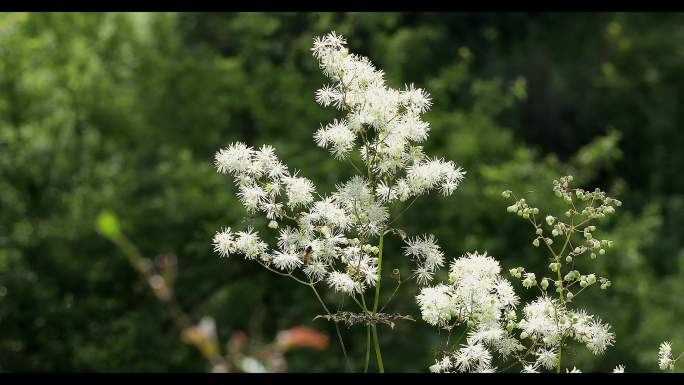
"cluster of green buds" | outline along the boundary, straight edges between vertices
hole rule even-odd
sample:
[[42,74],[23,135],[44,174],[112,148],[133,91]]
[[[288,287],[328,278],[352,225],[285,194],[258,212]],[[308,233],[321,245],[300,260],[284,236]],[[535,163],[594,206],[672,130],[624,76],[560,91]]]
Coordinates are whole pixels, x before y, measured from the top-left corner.
[[367,253],[378,254],[379,252],[379,248],[380,247],[369,244],[364,244],[362,247],[362,251],[366,252]]
[[[516,267],[518,268],[513,268],[508,271],[510,275],[515,278],[520,279],[524,276],[522,283],[523,287],[528,288],[528,289],[537,285],[536,275],[533,273],[526,273],[524,267]],[[548,280],[545,284],[548,285]]]
[[[597,227],[588,223],[592,220],[614,213],[616,207],[622,204],[619,200],[609,197],[599,189],[591,191],[571,187],[573,176],[565,176],[553,181],[553,191],[555,195],[563,199],[569,207],[565,214],[569,219],[565,221],[556,216],[547,215],[541,219],[538,208],[530,206],[523,197],[519,199],[509,190],[502,192],[504,198],[515,200],[513,204],[507,207],[507,211],[527,219],[534,227],[535,235],[531,243],[536,247],[540,247],[544,242],[553,256],[548,268],[559,277],[555,280],[544,277],[538,286],[545,292],[552,281],[556,291],[563,298],[570,300],[577,294],[570,291],[569,286],[577,284],[583,289],[600,282],[601,288],[605,289],[610,286],[610,281],[605,278],[599,278],[594,274],[583,275],[574,269],[575,259],[583,255],[589,255],[591,259],[596,259],[600,255],[605,254],[607,249],[613,246],[613,241],[595,238]],[[529,288],[537,285],[536,277],[531,273],[525,273],[524,269],[520,267],[509,270],[512,276],[519,279],[524,276],[522,283],[524,287]],[[567,263],[571,270],[562,277],[563,263]],[[573,236],[582,234],[583,238],[578,242]],[[554,247],[554,239],[561,238],[558,242],[558,247]]]
[[[573,181],[573,176],[566,176],[553,181],[553,190],[555,195],[563,199],[566,203],[570,204],[574,207],[566,212],[567,217],[577,214],[591,218],[602,218],[615,212],[615,207],[620,207],[623,203],[616,199],[607,196],[606,193],[597,188],[592,192],[579,188],[571,188],[569,183]],[[586,204],[581,210],[575,208],[573,197]]]
[[560,178],[559,180],[553,180],[553,188],[554,194],[558,197],[562,198],[568,203],[572,203],[572,196],[571,189],[569,186],[573,180],[573,176],[569,175]]
[[[521,199],[517,201],[512,205],[507,207],[507,211],[511,213],[515,213],[519,216],[525,219],[531,218],[530,216],[539,214],[539,209],[535,207],[530,207],[527,203],[525,199]],[[506,197],[510,197],[510,191],[503,191],[502,196]]]

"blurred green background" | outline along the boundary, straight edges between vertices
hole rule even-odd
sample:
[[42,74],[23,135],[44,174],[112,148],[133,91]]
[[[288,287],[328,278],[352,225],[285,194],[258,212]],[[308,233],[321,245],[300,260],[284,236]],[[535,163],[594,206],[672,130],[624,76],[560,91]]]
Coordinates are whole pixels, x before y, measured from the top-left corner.
[[[603,357],[595,358],[583,349],[572,349],[563,361],[587,371],[607,371],[622,362],[629,371],[657,371],[657,344],[670,337],[677,353],[684,347],[684,241],[681,234],[684,223],[684,108],[684,14],[401,14],[397,13],[303,14],[236,13],[232,14],[8,14],[0,15],[0,371],[206,371],[209,366],[194,348],[183,343],[167,309],[158,301],[115,245],[96,232],[97,213],[106,208],[117,214],[123,230],[146,257],[171,252],[178,256],[177,300],[196,320],[205,315],[214,316],[222,345],[235,331],[244,330],[252,341],[271,341],[279,330],[298,325],[312,326],[331,336],[332,346],[325,353],[302,349],[287,354],[290,371],[343,371],[344,363],[331,324],[311,318],[322,312],[308,289],[236,257],[221,259],[211,251],[211,237],[220,226],[264,228],[260,218],[248,218],[235,196],[231,179],[217,174],[211,164],[215,151],[235,139],[253,145],[272,144],[286,163],[317,183],[319,192],[329,192],[351,172],[313,143],[312,134],[319,125],[339,115],[314,103],[314,93],[325,81],[309,51],[313,37],[333,30],[346,36],[352,51],[365,55],[384,70],[391,86],[413,83],[430,91],[435,105],[424,117],[433,126],[426,152],[455,160],[468,171],[466,180],[452,197],[423,197],[401,218],[399,226],[411,234],[434,233],[450,258],[471,250],[489,251],[507,269],[522,265],[546,275],[546,256],[532,245],[527,223],[509,214],[499,192],[510,188],[543,209],[558,207],[551,193],[551,180],[571,172],[583,187],[601,187],[625,203],[603,228],[616,247],[587,267],[613,280],[610,291],[590,290],[575,302],[612,324],[618,342]],[[379,328],[387,371],[426,371],[443,336],[423,322],[401,322],[393,329]],[[361,368],[365,351],[365,328],[342,329],[356,371]],[[415,288],[408,285],[388,311],[417,315]],[[407,267],[398,239],[388,240],[385,271]],[[343,304],[329,292],[325,298],[336,308]]]

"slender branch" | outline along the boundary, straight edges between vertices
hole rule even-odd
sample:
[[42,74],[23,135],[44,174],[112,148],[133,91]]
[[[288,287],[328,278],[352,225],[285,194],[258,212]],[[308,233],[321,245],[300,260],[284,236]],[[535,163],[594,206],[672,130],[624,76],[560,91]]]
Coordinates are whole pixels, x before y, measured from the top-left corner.
[[[337,322],[333,322],[336,332],[339,341],[345,358],[345,362],[347,370],[351,370],[351,368],[347,352]],[[311,288],[315,295],[318,300],[328,315],[332,317],[332,314],[321,297],[313,284],[306,284]]]

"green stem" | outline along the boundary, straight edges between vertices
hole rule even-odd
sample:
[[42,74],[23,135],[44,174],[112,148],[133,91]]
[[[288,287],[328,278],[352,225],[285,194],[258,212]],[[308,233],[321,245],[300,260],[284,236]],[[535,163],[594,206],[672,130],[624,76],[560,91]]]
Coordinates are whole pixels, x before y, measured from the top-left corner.
[[383,247],[384,235],[384,229],[380,236],[379,240],[378,267],[378,280],[376,286],[375,295],[374,299],[373,312],[377,312],[379,304],[380,296],[381,285],[382,269]]
[[[350,365],[349,360],[345,346],[337,322],[333,322],[336,332],[339,341],[345,358],[345,363],[349,371]],[[327,314],[331,316],[332,314],[320,296],[318,292],[313,284],[306,284],[311,288],[315,295]]]
[[369,365],[370,359],[371,336],[371,328],[369,324],[367,327],[367,347],[366,352],[364,369],[364,373],[367,373]]
[[[373,313],[377,312],[379,306],[381,285],[382,269],[383,245],[385,232],[384,229],[381,233],[379,240],[378,267],[378,280],[376,286],[373,309]],[[378,340],[378,335],[376,325],[372,325],[371,328],[373,336],[374,344],[374,348],[376,353],[376,357],[379,370],[382,373],[384,373],[384,367],[382,357]]]
[[[367,325],[367,343],[365,360],[364,367],[364,372],[365,374],[368,370],[370,360],[371,338],[371,329],[370,325]],[[364,312],[368,313],[367,307],[366,306],[365,295],[361,292],[362,307],[364,311]]]
[[384,373],[384,367],[381,352],[379,346],[377,329],[375,324],[371,326],[372,334],[373,334],[374,346],[375,349],[377,362],[380,373]]

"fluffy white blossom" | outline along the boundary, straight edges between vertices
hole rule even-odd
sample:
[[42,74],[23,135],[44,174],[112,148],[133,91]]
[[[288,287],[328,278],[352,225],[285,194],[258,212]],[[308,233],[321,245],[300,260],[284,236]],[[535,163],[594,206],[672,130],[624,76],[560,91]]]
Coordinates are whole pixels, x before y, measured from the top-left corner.
[[315,202],[310,212],[312,221],[319,222],[324,225],[328,225],[334,228],[345,230],[352,224],[352,217],[343,209],[339,205],[332,196],[328,198]]
[[327,282],[331,288],[338,292],[342,292],[344,293],[351,294],[358,291],[356,282],[353,280],[349,274],[337,272],[332,272],[328,275]]
[[674,370],[674,359],[672,353],[672,349],[670,341],[666,341],[661,343],[659,347],[658,359],[659,365],[660,370]]
[[327,269],[327,265],[322,261],[313,261],[306,265],[306,266],[303,270],[306,275],[314,281],[319,281],[323,279],[328,273]]
[[624,373],[625,367],[621,364],[619,365],[618,365],[613,369],[612,373]]
[[424,285],[431,281],[436,269],[444,265],[444,253],[442,252],[433,235],[425,235],[407,239],[404,250],[404,254],[412,259],[417,263],[417,267],[414,271],[418,283]]
[[612,346],[614,342],[614,334],[610,332],[610,325],[604,323],[597,319],[590,322],[591,323],[581,330],[578,330],[578,334],[582,337],[578,338],[578,339],[586,343],[587,348],[594,354],[598,355],[604,353],[608,346]]
[[314,189],[313,183],[307,178],[292,176],[294,177],[287,177],[283,179],[285,186],[289,206],[294,208],[310,204],[314,199],[313,195]]
[[243,172],[249,169],[252,163],[251,158],[254,152],[253,149],[242,143],[237,142],[230,145],[226,148],[219,151],[215,157],[215,164],[219,173],[238,172]]
[[432,325],[442,325],[451,320],[453,312],[455,309],[452,299],[453,291],[448,285],[441,284],[434,287],[428,287],[422,288],[417,298],[417,302],[420,308],[423,320]]
[[[496,260],[484,253],[468,253],[453,261],[450,267],[449,284],[439,284],[433,287],[424,287],[416,298],[424,321],[432,325],[442,327],[453,324],[463,324],[469,326],[468,345],[462,353],[482,348],[491,350],[505,357],[524,348],[511,334],[507,327],[510,316],[519,300],[509,282],[500,276],[501,268]],[[423,255],[436,252],[435,246],[429,236],[409,241],[406,251],[408,255]],[[488,365],[473,368],[467,365],[461,360],[457,370],[478,371],[488,371]]]
[[266,200],[267,193],[259,186],[255,185],[243,185],[245,186],[240,186],[238,194],[237,194],[240,200],[247,210],[248,212],[252,213],[256,212],[261,205],[265,204]]
[[454,354],[455,365],[458,371],[463,372],[484,372],[492,370],[491,363],[492,357],[490,352],[484,345],[477,343],[469,343],[466,345],[462,345],[460,349]]
[[557,363],[557,352],[553,349],[549,349],[543,348],[536,352],[537,359],[536,362],[540,365],[548,370],[553,369]]
[[287,252],[277,251],[272,258],[272,262],[278,269],[282,270],[291,271],[302,264],[302,260],[298,254],[293,252]]
[[347,126],[345,121],[338,121],[336,118],[333,122],[324,127],[321,127],[314,135],[314,139],[319,146],[325,148],[330,148],[331,153],[338,159],[344,159],[348,153],[352,150],[356,137],[355,133]]
[[235,247],[237,251],[245,255],[246,258],[251,259],[257,258],[266,252],[268,246],[265,242],[261,241],[257,232],[255,232],[251,227],[246,231],[241,231],[236,234],[237,235],[235,243]]
[[234,235],[231,231],[230,227],[223,229],[216,233],[213,239],[214,251],[218,253],[222,257],[228,257],[230,254],[235,252],[235,239]]

